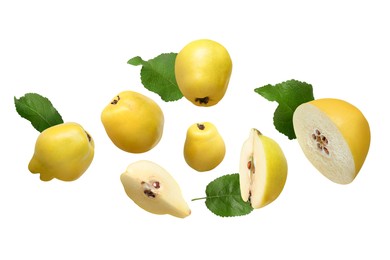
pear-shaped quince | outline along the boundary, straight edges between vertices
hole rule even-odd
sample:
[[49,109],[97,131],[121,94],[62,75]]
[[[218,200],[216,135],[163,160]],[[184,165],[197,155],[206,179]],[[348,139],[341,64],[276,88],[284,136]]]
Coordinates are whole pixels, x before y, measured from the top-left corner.
[[178,86],[184,97],[197,106],[212,106],[218,103],[224,96],[228,86],[232,70],[232,62],[229,54],[225,47],[217,42],[207,39],[201,39],[188,43],[178,54],[175,61],[175,75]]
[[200,172],[207,171],[211,170],[218,166],[223,160],[225,155],[226,150],[224,141],[222,137],[219,133],[217,129],[212,123],[208,122],[192,124],[187,131],[184,147],[184,156],[185,160],[190,167]]
[[272,139],[263,135],[256,129],[251,129],[249,138],[244,143],[241,152],[240,165],[239,169],[241,197],[245,201],[249,200],[253,208],[261,208],[271,203],[279,196],[283,189],[286,181],[288,168],[286,159],[282,150],[278,144]]
[[53,126],[46,129],[40,134],[36,142],[34,154],[28,166],[31,173],[40,173],[40,179],[43,181],[48,181],[54,178],[64,181],[72,181],[77,179],[85,172],[92,162],[94,155],[94,142],[91,136],[77,123],[70,122]]
[[101,120],[108,136],[117,147],[127,152],[134,153],[142,153],[150,150],[158,144],[163,134],[164,120],[163,112],[157,103],[148,97],[133,91],[124,91],[115,96],[104,109],[101,114]]
[[178,184],[170,174],[163,168],[157,164],[150,161],[142,160],[130,164],[127,169],[120,177],[122,183],[127,194],[138,206],[151,213],[158,214],[169,214],[176,217],[183,218],[189,216],[191,212],[187,204],[182,195],[181,189]]
[[368,122],[360,110],[348,102],[339,99],[329,98],[325,98],[308,102],[301,105],[295,110],[293,117],[293,124],[295,133],[298,141],[305,155],[312,164],[326,177],[335,183],[344,184],[350,183],[355,179],[363,164],[368,153],[370,142],[370,128]]

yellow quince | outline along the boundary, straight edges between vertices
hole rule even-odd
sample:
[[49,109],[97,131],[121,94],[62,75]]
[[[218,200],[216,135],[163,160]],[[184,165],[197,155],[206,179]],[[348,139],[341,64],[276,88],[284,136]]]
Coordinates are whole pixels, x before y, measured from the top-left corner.
[[101,120],[108,136],[117,147],[127,152],[134,153],[143,153],[150,150],[158,144],[163,134],[164,120],[164,116],[162,111],[158,104],[150,98],[134,91],[123,91],[114,97],[101,113]]
[[224,96],[228,86],[232,70],[232,60],[226,48],[219,43],[208,39],[199,39],[191,42],[184,47],[178,54],[175,61],[175,75],[178,86],[184,97],[197,106],[212,106],[218,103]]
[[64,123],[47,128],[38,137],[35,146],[34,154],[28,166],[31,173],[40,173],[40,179],[43,181],[48,181],[54,178],[64,181],[72,181],[77,179],[89,168],[94,156],[94,142],[90,134],[84,130],[82,126],[76,123],[70,122],[68,123]]

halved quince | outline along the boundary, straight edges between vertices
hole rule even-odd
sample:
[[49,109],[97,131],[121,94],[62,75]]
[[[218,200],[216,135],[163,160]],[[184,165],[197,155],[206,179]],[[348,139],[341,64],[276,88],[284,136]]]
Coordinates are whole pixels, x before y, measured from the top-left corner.
[[244,143],[241,152],[240,169],[239,167],[241,197],[245,201],[249,200],[253,208],[261,208],[271,203],[279,196],[283,189],[287,178],[287,172],[288,168],[286,159],[282,150],[278,144],[272,139],[263,135],[256,129],[251,129],[249,138]]
[[354,180],[361,168],[364,162],[368,152],[370,144],[370,128],[368,122],[365,117],[359,109],[353,105],[343,100],[331,98],[325,98],[308,102],[301,105],[295,110],[293,117],[293,124],[295,133],[298,141],[305,155],[312,164],[316,168],[326,177],[335,183],[344,184],[350,183]]

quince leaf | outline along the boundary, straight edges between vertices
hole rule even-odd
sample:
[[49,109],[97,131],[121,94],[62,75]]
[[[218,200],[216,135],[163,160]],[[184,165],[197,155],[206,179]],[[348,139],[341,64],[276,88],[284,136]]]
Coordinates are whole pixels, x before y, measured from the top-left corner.
[[266,99],[270,101],[275,101],[279,104],[275,111],[273,119],[275,128],[280,132],[285,135],[291,140],[296,138],[293,126],[293,122],[292,120],[295,109],[301,104],[314,100],[313,90],[312,85],[307,83],[292,79],[275,85],[274,86],[269,84],[262,87],[256,88],[254,91],[262,96]]
[[63,119],[57,110],[53,106],[49,99],[38,94],[34,93],[28,93],[18,99],[14,96],[14,101],[16,110],[20,116],[30,121],[34,128],[40,132],[52,126],[63,123]]
[[156,57],[147,61],[138,56],[131,58],[127,63],[135,66],[142,65],[141,71],[140,73],[141,77],[141,81],[145,88],[159,95],[161,99],[167,102],[179,100],[183,96],[177,84],[175,76],[174,66],[177,53],[163,53]]
[[207,185],[206,190],[206,197],[202,198],[193,199],[193,200],[206,199],[205,203],[208,209],[215,214],[222,217],[229,217],[246,215],[250,213],[253,209],[249,202],[245,202],[242,200],[240,191],[239,174],[235,173],[222,176],[214,180]]

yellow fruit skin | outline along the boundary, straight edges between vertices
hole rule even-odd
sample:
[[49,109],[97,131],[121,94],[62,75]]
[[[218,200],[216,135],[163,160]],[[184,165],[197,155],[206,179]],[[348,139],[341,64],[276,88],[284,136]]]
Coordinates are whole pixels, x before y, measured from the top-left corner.
[[359,172],[365,160],[369,150],[371,136],[369,124],[367,120],[360,110],[351,104],[343,100],[331,98],[324,98],[311,101],[309,103],[315,106],[327,115],[334,123],[342,134],[350,149],[354,158],[356,175]]
[[288,170],[287,161],[282,150],[277,142],[270,138],[266,136],[260,134],[259,137],[261,140],[263,145],[266,158],[265,159],[267,164],[266,171],[266,184],[264,188],[264,195],[261,201],[258,202],[252,201],[252,206],[255,208],[260,208],[265,206],[269,204],[275,200],[280,194],[284,188],[287,178],[287,174]]
[[43,131],[39,136],[36,142],[34,154],[28,166],[31,173],[40,173],[40,179],[43,181],[48,181],[54,178],[64,181],[72,181],[77,179],[89,168],[94,156],[94,142],[90,135],[77,123],[70,122],[53,126]]
[[[225,154],[226,150],[224,141],[217,129],[213,124],[209,122],[194,124],[189,127],[187,131],[186,138],[184,146],[184,156],[185,160],[190,167],[200,172],[208,171],[213,169],[219,165],[223,161]],[[204,128],[203,131],[199,128]]]
[[220,44],[214,41],[206,39],[201,39],[188,43],[178,54],[175,61],[175,77],[180,90],[186,99],[198,106],[212,106],[218,103],[224,96],[228,86],[232,70],[232,62],[228,51]]
[[164,116],[162,111],[158,104],[148,97],[133,91],[123,91],[113,98],[113,99],[104,109],[101,114],[101,120],[108,136],[115,145],[124,151],[132,153],[142,153],[150,150],[158,144],[163,134],[164,120]]

